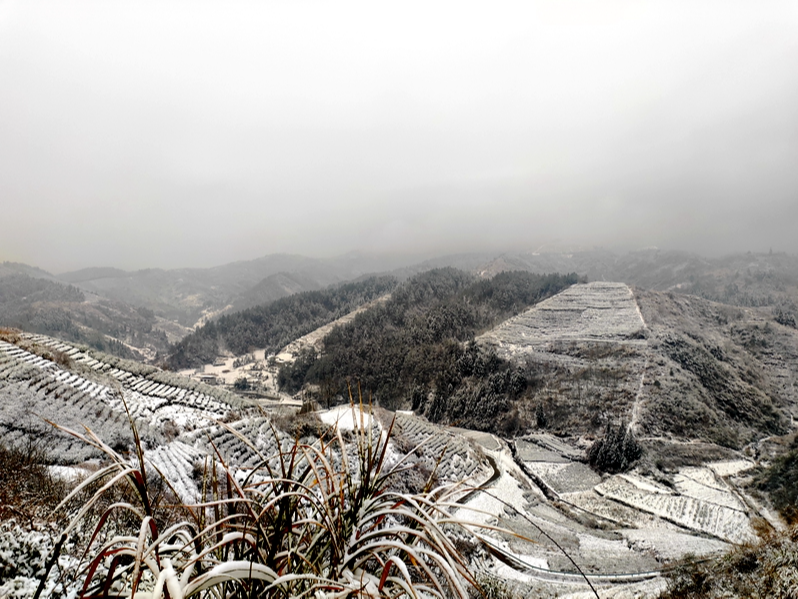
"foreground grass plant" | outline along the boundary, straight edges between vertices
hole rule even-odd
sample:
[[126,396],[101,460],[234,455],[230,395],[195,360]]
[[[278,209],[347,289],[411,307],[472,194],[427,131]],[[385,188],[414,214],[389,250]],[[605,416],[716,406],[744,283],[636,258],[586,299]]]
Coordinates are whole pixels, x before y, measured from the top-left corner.
[[[128,486],[132,499],[112,503],[102,510],[91,532],[77,580],[82,581],[78,597],[121,597],[182,599],[188,597],[445,597],[468,598],[468,588],[476,584],[454,542],[455,535],[472,535],[466,524],[451,517],[450,510],[463,489],[458,486],[431,487],[431,482],[418,494],[391,492],[390,481],[406,468],[404,460],[388,455],[392,426],[382,433],[363,422],[346,438],[337,428],[315,443],[289,442],[275,455],[261,455],[253,441],[240,437],[261,458],[258,465],[239,478],[219,454],[206,462],[201,503],[193,506],[176,505],[167,519],[151,500],[154,474],[149,472],[139,440],[133,464],[88,430],[84,434],[72,433],[105,453],[109,462],[72,492],[62,503],[63,508],[88,495],[64,532],[71,534],[115,486]],[[181,521],[173,518],[178,511],[185,515]]]

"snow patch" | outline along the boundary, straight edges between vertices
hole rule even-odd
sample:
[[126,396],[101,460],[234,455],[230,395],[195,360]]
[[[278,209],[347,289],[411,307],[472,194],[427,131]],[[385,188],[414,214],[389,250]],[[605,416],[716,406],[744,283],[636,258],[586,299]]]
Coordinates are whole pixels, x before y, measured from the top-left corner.
[[319,414],[320,419],[326,424],[337,427],[340,430],[370,429],[373,425],[373,417],[367,412],[356,406],[340,406]]
[[719,476],[723,477],[735,475],[739,473],[753,468],[755,464],[752,460],[740,459],[738,460],[732,460],[715,462],[707,464],[707,467],[714,471]]

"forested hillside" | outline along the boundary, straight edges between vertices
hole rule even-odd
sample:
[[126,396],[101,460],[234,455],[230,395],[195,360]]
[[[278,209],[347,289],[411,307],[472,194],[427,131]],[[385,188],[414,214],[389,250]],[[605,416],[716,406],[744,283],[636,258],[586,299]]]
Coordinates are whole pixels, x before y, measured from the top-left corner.
[[362,281],[344,284],[323,290],[299,293],[271,303],[223,316],[217,320],[208,322],[174,346],[167,362],[171,368],[178,369],[194,367],[211,362],[220,352],[229,351],[237,355],[243,354],[257,348],[266,348],[268,353],[277,351],[292,340],[296,339],[374,299],[391,291],[396,286],[396,280],[390,277],[372,277]]
[[388,301],[357,316],[351,323],[335,329],[324,339],[324,351],[318,356],[312,349],[301,355],[294,364],[281,369],[279,381],[286,390],[296,391],[305,383],[321,384],[324,401],[345,393],[347,382],[356,381],[382,405],[394,408],[406,406],[424,412],[432,421],[458,421],[480,429],[495,426],[497,417],[512,418],[507,409],[509,400],[526,388],[526,379],[508,364],[468,343],[480,332],[578,281],[576,275],[537,275],[526,272],[503,272],[490,279],[479,280],[473,275],[451,268],[423,272],[399,286]]
[[151,358],[168,347],[167,335],[157,327],[157,319],[152,311],[142,308],[136,309],[126,304],[88,294],[73,285],[66,285],[50,279],[19,272],[0,277],[0,326],[15,327],[26,331],[54,336],[70,341],[88,345],[96,349],[127,358],[142,359],[143,355],[129,346],[145,349]]

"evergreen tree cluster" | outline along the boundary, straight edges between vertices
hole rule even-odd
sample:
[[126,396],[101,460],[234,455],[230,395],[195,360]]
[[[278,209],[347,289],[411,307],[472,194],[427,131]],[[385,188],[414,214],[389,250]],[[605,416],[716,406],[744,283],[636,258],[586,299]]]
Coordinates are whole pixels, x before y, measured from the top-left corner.
[[589,463],[596,471],[601,472],[617,473],[626,471],[642,456],[643,450],[627,423],[622,422],[615,426],[608,422],[604,437],[596,441],[590,448],[587,455]]
[[[576,275],[539,275],[526,272],[503,272],[490,279],[478,279],[472,275],[450,267],[422,273],[400,285],[389,300],[358,315],[352,322],[334,329],[324,340],[323,350],[319,355],[312,348],[298,357],[296,362],[281,369],[278,381],[286,391],[295,392],[307,383],[318,385],[328,395],[346,397],[347,384],[358,383],[364,395],[389,408],[410,407],[425,414],[433,421],[444,421],[482,429],[495,429],[497,422],[511,411],[511,403],[527,386],[526,374],[497,357],[494,353],[480,349],[473,341],[476,336],[509,317],[577,282]],[[322,397],[327,403],[335,397]]]

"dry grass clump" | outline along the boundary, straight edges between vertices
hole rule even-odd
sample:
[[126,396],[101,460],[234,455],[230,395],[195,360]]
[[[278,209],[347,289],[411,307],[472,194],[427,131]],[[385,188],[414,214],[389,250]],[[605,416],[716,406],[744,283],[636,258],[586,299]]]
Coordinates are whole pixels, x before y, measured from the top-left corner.
[[306,404],[303,404],[303,409],[298,412],[276,413],[272,415],[272,421],[275,427],[289,435],[289,437],[297,439],[316,438],[323,438],[330,433],[329,426],[322,422],[316,413],[304,409]]
[[63,499],[67,492],[67,484],[53,477],[49,471],[45,452],[38,446],[32,442],[22,446],[10,446],[0,445],[0,520],[15,518],[26,524],[31,524],[56,506]]
[[19,330],[5,327],[0,327],[0,340],[15,344],[20,340]]
[[668,589],[661,599],[709,599],[733,597],[757,597],[775,599],[793,599],[798,597],[798,526],[794,525],[787,530],[764,536],[758,543],[739,546],[717,560],[706,562],[688,560],[670,572]]
[[[243,476],[227,467],[219,454],[204,465],[202,504],[173,507],[185,516],[179,522],[165,516],[163,499],[157,503],[143,453],[137,443],[138,458],[132,464],[89,431],[78,437],[106,453],[109,463],[84,482],[61,504],[66,507],[92,487],[97,489],[88,500],[81,500],[64,534],[69,536],[101,501],[108,507],[92,519],[93,526],[76,579],[81,589],[78,597],[125,596],[178,599],[186,597],[376,597],[468,597],[468,588],[477,585],[455,543],[455,535],[473,535],[461,522],[449,516],[458,488],[429,486],[414,495],[390,490],[390,480],[404,470],[404,461],[388,455],[390,428],[381,434],[365,426],[351,434],[349,444],[337,430],[325,439],[306,444],[298,439],[273,455],[261,455],[255,444],[242,436],[240,440],[260,455],[261,463]],[[108,503],[103,496],[121,485],[133,496]]]

